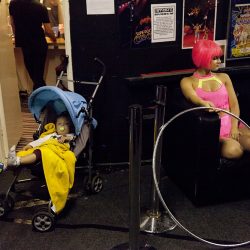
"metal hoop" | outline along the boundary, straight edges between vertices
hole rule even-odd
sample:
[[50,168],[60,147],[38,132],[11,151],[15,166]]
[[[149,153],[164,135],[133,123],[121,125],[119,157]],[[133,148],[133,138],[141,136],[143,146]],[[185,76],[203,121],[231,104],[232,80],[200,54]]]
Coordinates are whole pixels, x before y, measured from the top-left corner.
[[235,118],[239,121],[243,123],[244,125],[250,129],[250,126],[241,119],[229,111],[218,108],[204,107],[194,107],[196,108],[191,108],[183,111],[179,113],[174,116],[166,123],[161,127],[156,140],[153,152],[152,166],[153,174],[153,178],[157,193],[164,207],[171,217],[176,224],[185,231],[189,234],[195,238],[200,241],[214,246],[221,247],[237,247],[246,245],[250,244],[250,241],[248,241],[236,244],[220,244],[206,240],[198,236],[190,231],[181,224],[174,216],[166,204],[161,194],[157,180],[155,171],[156,159],[156,154],[159,142],[162,135],[167,126],[177,118],[183,115],[183,114],[197,110],[207,109],[208,110],[213,110],[216,112],[222,112],[227,114]]

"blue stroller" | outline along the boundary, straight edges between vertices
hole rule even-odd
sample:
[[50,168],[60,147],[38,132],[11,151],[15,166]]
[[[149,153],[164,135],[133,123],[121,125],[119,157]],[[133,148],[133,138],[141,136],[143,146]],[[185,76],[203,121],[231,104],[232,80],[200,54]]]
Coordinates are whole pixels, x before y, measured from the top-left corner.
[[[55,120],[55,117],[64,112],[69,114],[73,124],[76,137],[71,146],[71,150],[75,153],[77,160],[83,153],[87,159],[87,166],[80,166],[76,160],[75,169],[83,169],[88,171],[84,178],[82,183],[83,189],[89,193],[99,193],[103,187],[103,181],[98,171],[94,167],[92,158],[93,138],[93,130],[97,124],[96,120],[92,116],[92,103],[105,73],[105,67],[97,83],[88,104],[85,98],[75,92],[65,91],[56,86],[48,86],[42,87],[34,91],[29,98],[28,105],[30,111],[39,125],[37,130],[34,134],[34,139],[37,139],[44,131],[45,125]],[[22,180],[18,178],[23,168],[21,167],[16,168],[13,172],[13,179],[6,193],[4,194],[0,194],[0,217],[6,216],[10,210],[14,207],[14,202],[13,193],[15,193],[16,185],[20,183],[28,182],[39,179],[37,176],[43,175],[43,167],[41,162],[25,167],[30,169],[34,178]],[[55,220],[55,215],[51,209],[52,203],[50,200],[48,207],[43,207],[36,211],[33,217],[32,222],[33,229],[40,232],[44,232],[52,230],[54,228]],[[88,142],[88,152],[84,151]],[[84,84],[86,82],[79,82]]]

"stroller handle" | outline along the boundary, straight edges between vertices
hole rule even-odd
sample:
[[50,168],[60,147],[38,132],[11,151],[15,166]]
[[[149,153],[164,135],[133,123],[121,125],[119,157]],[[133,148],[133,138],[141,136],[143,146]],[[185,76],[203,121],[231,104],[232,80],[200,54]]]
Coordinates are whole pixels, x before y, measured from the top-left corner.
[[106,67],[102,60],[100,60],[97,56],[96,58],[95,56],[94,61],[96,61],[100,64],[101,64],[103,69],[102,70],[101,76],[104,76],[106,72]]
[[94,85],[96,86],[100,84],[102,81],[106,72],[106,66],[102,60],[101,60],[97,57],[95,57],[94,60],[95,61],[99,63],[102,67],[102,71],[99,78],[97,82],[85,81],[73,80],[69,79],[66,81],[75,83],[79,84]]
[[92,84],[95,85],[95,88],[89,100],[89,102],[87,106],[87,109],[83,108],[80,109],[77,115],[78,118],[81,113],[85,113],[86,117],[90,120],[92,119],[92,104],[96,94],[98,90],[106,72],[106,67],[103,61],[101,60],[97,57],[95,57],[94,60],[95,61],[99,63],[102,67],[102,71],[98,81],[96,82],[77,81],[73,81],[76,83],[88,84]]

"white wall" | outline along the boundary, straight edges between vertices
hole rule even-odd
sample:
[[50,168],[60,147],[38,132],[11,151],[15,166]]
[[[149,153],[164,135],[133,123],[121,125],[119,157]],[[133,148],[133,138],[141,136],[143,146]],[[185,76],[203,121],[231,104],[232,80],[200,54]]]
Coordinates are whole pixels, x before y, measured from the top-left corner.
[[22,119],[17,80],[13,46],[12,41],[10,35],[10,29],[7,24],[7,18],[9,13],[8,8],[7,0],[2,0],[0,3],[0,38],[1,36],[0,43],[0,142],[0,160],[7,156],[8,150],[11,145],[17,144],[21,137],[22,131]]
[[[71,45],[71,41],[70,36],[71,38],[70,31],[70,24],[69,5],[69,1],[67,0],[63,0],[63,8],[64,20],[65,38],[65,45],[66,55],[70,56],[69,57],[69,60],[67,72],[67,78],[70,80],[74,79],[73,78],[72,57]],[[73,91],[74,89],[73,83],[72,82],[68,82],[68,88]]]

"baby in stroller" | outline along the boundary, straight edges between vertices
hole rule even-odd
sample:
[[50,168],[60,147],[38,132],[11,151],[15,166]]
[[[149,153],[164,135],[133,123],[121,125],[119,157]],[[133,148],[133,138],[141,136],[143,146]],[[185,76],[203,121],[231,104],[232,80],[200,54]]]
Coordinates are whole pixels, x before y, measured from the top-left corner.
[[[80,112],[81,108],[86,106],[86,101],[82,96],[76,93],[67,92],[55,87],[43,87],[33,92],[29,99],[29,108],[37,120],[41,119],[41,116],[47,113],[43,119],[45,120],[51,118],[46,116],[53,116],[52,120],[57,116],[55,127],[51,123],[47,125],[50,128],[44,134],[41,130],[41,138],[30,143],[24,149],[16,154],[13,146],[9,152],[7,164],[2,164],[3,168],[4,169],[9,166],[25,165],[35,163],[41,156],[42,162],[42,167],[49,193],[53,205],[52,208],[55,213],[59,213],[64,207],[66,203],[69,191],[73,185],[74,179],[76,156],[70,149],[69,142],[73,140],[75,135],[79,135],[84,122],[84,113],[77,114]],[[50,111],[48,113],[48,106]]]
[[[12,194],[16,195],[16,185],[20,183],[25,183],[26,181],[19,178],[24,167],[40,174],[44,175],[50,198],[48,209],[43,208],[34,215],[32,221],[33,228],[38,231],[47,231],[53,228],[55,215],[61,212],[65,206],[68,196],[70,190],[73,186],[76,168],[87,168],[84,166],[76,166],[76,161],[82,153],[90,136],[90,132],[91,128],[96,126],[95,119],[88,119],[87,104],[85,98],[75,92],[66,91],[54,86],[45,86],[34,91],[29,98],[28,103],[29,109],[39,124],[37,134],[40,138],[30,143],[21,151],[16,154],[15,147],[12,147],[8,156],[7,164],[1,164],[2,169],[13,169],[13,179],[5,194],[0,195],[0,217],[5,216],[14,207],[14,201]],[[89,174],[88,182],[96,193],[102,190],[102,181],[98,174],[91,174],[90,164],[88,164]],[[40,163],[35,163],[40,159]]]
[[17,167],[21,165],[30,165],[37,162],[42,161],[43,169],[51,198],[53,200],[51,210],[55,213],[61,212],[65,204],[68,191],[66,190],[71,188],[73,184],[76,158],[74,153],[70,149],[70,142],[74,140],[75,136],[72,132],[73,125],[70,118],[69,113],[64,112],[56,118],[56,122],[47,124],[45,127],[50,129],[42,134],[38,139],[31,142],[23,148],[23,151],[19,151],[16,155],[15,146],[10,149],[7,164],[1,164],[2,168],[5,170],[11,167]]
[[[51,230],[54,225],[54,218],[65,206],[69,192],[73,185],[75,170],[87,169],[87,176],[83,176],[81,188],[88,193],[99,193],[103,187],[103,182],[98,170],[93,163],[93,129],[97,126],[97,122],[92,116],[93,100],[101,83],[105,73],[105,65],[97,58],[94,59],[102,66],[102,72],[98,82],[84,82],[76,81],[76,83],[89,84],[95,86],[92,96],[89,99],[88,104],[83,96],[68,90],[64,91],[57,86],[44,86],[34,91],[30,96],[28,102],[28,106],[36,121],[40,124],[38,129],[34,135],[34,139],[41,138],[30,143],[21,151],[16,154],[14,146],[9,152],[7,164],[1,164],[2,169],[8,169],[8,165],[14,169],[12,182],[8,187],[7,192],[3,194],[0,193],[0,217],[6,216],[9,211],[14,207],[14,200],[12,193],[16,194],[16,185],[26,183],[34,179],[20,179],[19,176],[22,170],[22,166],[26,165],[32,172],[37,170],[44,175],[49,194],[51,200],[48,207],[38,210],[34,215],[32,221],[33,228],[37,231],[45,232]],[[81,165],[82,155],[87,164]],[[41,157],[39,164],[41,168],[36,167],[38,163],[34,163]],[[51,119],[51,114],[55,119]],[[52,120],[56,124],[51,124]],[[86,146],[88,141],[88,148]]]

